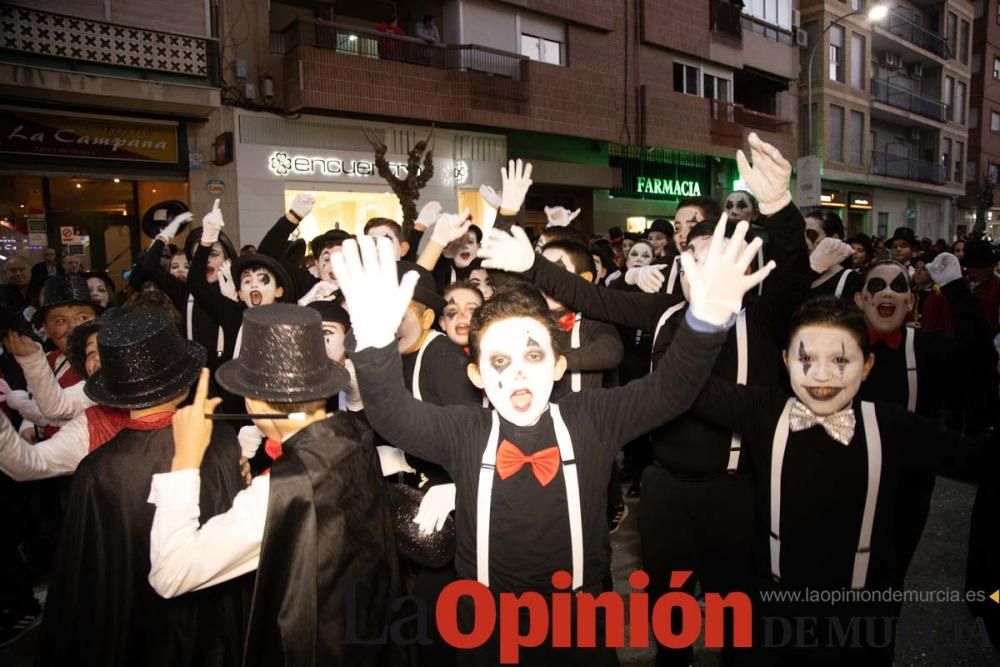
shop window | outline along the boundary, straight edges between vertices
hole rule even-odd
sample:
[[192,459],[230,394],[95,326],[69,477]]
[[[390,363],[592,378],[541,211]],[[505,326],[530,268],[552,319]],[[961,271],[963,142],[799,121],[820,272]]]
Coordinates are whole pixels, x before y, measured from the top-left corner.
[[132,182],[119,179],[98,180],[94,179],[60,178],[49,179],[50,201],[50,212],[120,215],[135,213]]
[[285,189],[285,210],[289,209],[295,196],[304,192],[311,192],[315,197],[315,203],[311,213],[299,225],[301,237],[308,241],[320,234],[332,229],[341,229],[351,234],[360,235],[364,233],[365,222],[374,217],[384,217],[396,220],[402,220],[402,211],[398,200],[394,194],[381,192],[315,191]]
[[41,261],[41,251],[48,243],[45,237],[47,230],[44,211],[42,179],[32,177],[0,176],[0,261],[4,261],[12,255],[17,254],[28,258],[30,263]]

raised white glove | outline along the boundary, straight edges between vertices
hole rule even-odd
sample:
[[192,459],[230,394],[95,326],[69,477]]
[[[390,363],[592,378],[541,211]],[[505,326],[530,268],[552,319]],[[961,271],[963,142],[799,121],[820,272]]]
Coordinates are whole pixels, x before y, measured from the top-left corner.
[[220,233],[225,224],[220,207],[220,201],[217,197],[214,202],[212,210],[202,218],[202,228],[201,243],[204,245],[211,245],[218,241]]
[[298,300],[298,305],[305,306],[316,301],[330,301],[336,296],[338,289],[337,285],[333,283],[322,280],[314,285],[305,295]]
[[239,431],[237,438],[241,450],[241,454],[243,458],[249,459],[253,458],[265,438],[264,434],[254,425],[243,426]]
[[962,271],[960,262],[956,256],[951,253],[944,252],[936,256],[932,262],[925,265],[928,272],[935,283],[941,286],[946,285],[954,281],[962,278]]
[[315,203],[315,194],[307,192],[301,192],[294,197],[290,207],[290,210],[300,221],[309,215]]
[[822,274],[846,260],[853,252],[852,246],[837,238],[826,237],[818,243],[810,254],[809,259],[811,268],[815,273]]
[[443,527],[449,515],[455,508],[456,487],[454,483],[432,486],[424,495],[417,513],[413,521],[419,526],[420,531],[424,534],[440,531]]
[[388,237],[380,237],[377,241],[371,237],[364,236],[343,242],[342,252],[334,254],[331,259],[335,276],[349,306],[353,331],[359,351],[369,347],[384,347],[395,341],[398,327],[412,298],[418,275],[415,271],[408,271],[401,280],[397,278],[396,262],[393,247]]
[[441,214],[434,225],[431,236],[431,241],[443,247],[446,247],[453,242],[463,237],[468,231],[472,223],[470,218],[468,208],[460,214]]
[[422,225],[422,229],[426,229],[435,223],[442,214],[442,205],[437,201],[430,201],[422,207],[414,224],[415,227]]
[[23,390],[10,390],[4,397],[9,408],[19,412],[27,406],[33,400],[28,392]]
[[648,293],[657,293],[661,288],[665,280],[662,272],[670,265],[662,264],[651,264],[646,266],[630,268],[625,272],[625,282],[630,285],[638,285],[642,291]]
[[499,210],[502,199],[501,194],[496,192],[491,186],[484,184],[479,187],[479,192],[485,202],[494,208]]
[[749,245],[743,242],[750,225],[745,220],[738,224],[732,237],[727,244],[725,237],[727,216],[724,212],[718,222],[704,262],[697,263],[692,252],[684,252],[679,256],[689,285],[690,311],[695,318],[705,323],[720,327],[725,326],[742,307],[742,300],[745,293],[762,282],[775,267],[773,260],[753,274],[747,275],[746,270],[755,258],[762,243],[761,238],[756,238]]
[[536,254],[532,245],[525,232],[520,226],[513,225],[510,234],[498,229],[492,229],[486,243],[482,244],[478,252],[478,257],[484,260],[481,267],[519,273],[529,270],[535,261]]
[[169,243],[178,233],[181,226],[190,221],[193,217],[193,212],[187,211],[176,216],[157,234],[157,238],[161,238],[165,243]]
[[501,212],[506,212],[510,214],[515,214],[520,210],[528,190],[532,184],[531,176],[532,170],[532,163],[525,163],[520,159],[508,161],[508,167],[501,169],[502,191],[499,208]]
[[234,282],[231,270],[231,261],[227,259],[222,262],[218,274],[218,282],[221,293],[226,297],[233,301],[238,301],[237,289]]
[[544,206],[544,211],[547,218],[547,226],[554,227],[566,227],[580,214],[581,209],[577,209],[571,213],[565,208],[561,206],[553,207]]
[[344,390],[347,407],[349,412],[359,412],[364,410],[363,402],[357,378],[355,366],[351,360],[347,359],[345,362],[345,369],[348,371],[350,379],[348,387]]
[[748,137],[753,165],[748,164],[746,156],[742,150],[737,150],[737,164],[740,175],[757,199],[761,213],[765,215],[772,215],[791,203],[792,199],[789,186],[792,169],[790,164],[775,147],[761,140],[755,133],[751,132]]
[[409,464],[406,459],[403,451],[394,447],[382,445],[376,447],[379,459],[382,475],[385,477],[398,474],[400,472],[415,473],[416,471]]

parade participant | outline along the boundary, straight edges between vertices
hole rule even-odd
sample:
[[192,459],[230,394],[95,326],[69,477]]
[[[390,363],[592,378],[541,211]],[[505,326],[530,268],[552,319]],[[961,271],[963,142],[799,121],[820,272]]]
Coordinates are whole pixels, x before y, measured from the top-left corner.
[[91,301],[90,293],[85,280],[78,274],[69,274],[62,276],[57,276],[46,281],[43,292],[42,305],[35,313],[33,319],[36,326],[41,326],[49,343],[55,348],[47,354],[48,363],[60,386],[66,388],[78,383],[83,379],[71,367],[65,353],[70,335],[76,326],[96,318],[101,309]]
[[[836,214],[825,212],[815,212],[805,216],[805,239],[812,261],[812,254],[818,252],[828,252],[845,253],[844,260],[853,256],[854,250],[850,245],[843,249],[844,228],[842,220]],[[862,279],[857,273],[843,266],[839,262],[831,265],[828,261],[817,256],[818,265],[829,266],[827,270],[818,273],[818,277],[813,281],[809,297],[831,294],[843,299],[849,304],[854,304],[854,295],[860,291]],[[837,244],[823,242],[828,238],[842,242]]]
[[1000,281],[995,272],[997,257],[988,240],[975,240],[965,245],[964,259],[962,262],[972,294],[990,327],[991,335],[995,336],[1000,330]]
[[[410,246],[399,223],[389,218],[377,217],[367,220],[363,232],[365,236],[369,236],[374,238],[385,237],[389,238],[393,246],[397,261],[409,254]],[[430,214],[434,207],[428,208],[430,203],[421,210]]]
[[756,224],[762,213],[759,207],[758,200],[754,195],[745,190],[735,190],[725,199],[724,209],[731,222],[747,221],[752,224]]
[[107,273],[102,271],[91,271],[83,274],[89,290],[92,301],[102,309],[107,309],[116,296],[117,292],[113,281]]
[[889,243],[889,247],[892,260],[906,267],[910,276],[914,273],[910,261],[914,256],[918,243],[914,231],[907,227],[897,227]]
[[245,317],[246,343],[242,356],[219,367],[216,380],[228,391],[245,397],[246,408],[269,441],[266,445],[274,462],[268,474],[261,475],[235,497],[231,509],[198,525],[205,483],[203,458],[211,457],[219,424],[210,420],[219,400],[207,398],[208,372],[204,369],[192,405],[179,411],[174,419],[174,453],[170,471],[154,475],[149,500],[156,508],[151,533],[149,582],[161,596],[172,598],[194,590],[210,590],[245,573],[257,571],[243,665],[392,665],[400,648],[392,643],[346,641],[345,632],[352,626],[360,638],[374,638],[390,623],[390,601],[400,594],[400,579],[393,552],[390,517],[380,486],[378,461],[371,443],[360,440],[347,414],[326,417],[325,402],[349,384],[348,373],[326,357],[320,316],[313,310],[284,303],[247,310]]
[[483,268],[481,259],[477,258],[470,266],[469,278],[469,282],[481,292],[485,300],[489,300],[494,295],[494,286],[492,277],[487,269]]
[[668,255],[670,248],[673,244],[674,230],[668,221],[661,219],[656,219],[646,231],[646,238],[652,246],[657,259],[663,258]]
[[[96,442],[91,424],[90,451],[76,467],[68,500],[66,521],[49,584],[36,665],[238,665],[242,650],[244,580],[203,595],[168,602],[159,598],[148,583],[152,508],[146,502],[153,473],[168,471],[174,452],[169,425],[177,406],[185,400],[206,356],[200,345],[182,339],[170,318],[163,312],[145,311],[124,315],[109,322],[97,335],[101,368],[87,380],[86,391],[90,398],[120,414],[120,419],[99,424],[106,441]],[[201,466],[204,483],[201,499],[202,519],[228,509],[241,485],[238,466],[239,451],[231,429],[217,429],[209,452]]]
[[[744,274],[756,248],[746,251],[736,242],[723,254],[721,225],[704,266],[684,261],[692,292],[692,310],[660,372],[621,388],[572,393],[557,404],[549,403],[553,386],[566,370],[546,304],[531,287],[512,285],[477,311],[470,339],[469,377],[485,390],[496,411],[460,406],[436,408],[412,399],[396,379],[401,371],[392,338],[417,276],[406,275],[399,285],[389,245],[363,244],[360,258],[352,243],[335,261],[335,269],[350,307],[357,348],[349,354],[355,365],[368,419],[378,431],[415,455],[438,460],[453,475],[457,485],[457,571],[462,578],[475,578],[495,592],[551,591],[553,572],[570,571],[573,588],[598,593],[609,564],[610,549],[603,512],[611,460],[624,442],[683,412],[705,378],[724,340],[722,329],[738,309],[743,293],[765,278],[771,267],[750,276]],[[522,664],[614,664],[614,650],[540,648],[522,659]],[[497,664],[498,650],[495,636],[486,646],[459,654],[464,664]],[[459,618],[467,623],[471,607],[459,601]],[[747,229],[743,225],[736,233],[740,240]],[[513,230],[524,241],[523,229]]]
[[860,273],[864,273],[872,262],[874,258],[874,250],[871,238],[865,234],[857,234],[847,240],[854,252],[851,259],[851,269]]
[[462,348],[467,348],[470,323],[473,314],[484,302],[483,294],[469,281],[459,281],[447,287],[442,294],[445,304],[442,314],[438,320],[438,325],[446,334],[452,342]]

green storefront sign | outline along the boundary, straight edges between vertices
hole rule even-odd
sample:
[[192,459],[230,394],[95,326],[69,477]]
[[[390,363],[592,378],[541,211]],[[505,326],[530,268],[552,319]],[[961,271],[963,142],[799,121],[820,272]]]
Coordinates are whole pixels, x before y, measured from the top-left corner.
[[661,195],[676,197],[689,197],[702,195],[700,184],[696,181],[653,178],[639,176],[636,180],[636,191],[638,194]]
[[677,201],[685,198],[707,196],[711,193],[711,170],[708,157],[702,155],[663,149],[644,149],[635,147],[612,145],[609,149],[608,166],[620,169],[622,174],[621,187],[610,190],[609,194],[613,197],[667,201]]

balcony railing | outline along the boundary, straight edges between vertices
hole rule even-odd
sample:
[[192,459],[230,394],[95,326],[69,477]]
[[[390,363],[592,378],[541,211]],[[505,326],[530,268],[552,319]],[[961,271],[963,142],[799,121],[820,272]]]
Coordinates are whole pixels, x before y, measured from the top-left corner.
[[938,100],[917,94],[903,87],[885,80],[873,78],[871,82],[871,94],[874,99],[894,107],[904,110],[938,121],[943,122],[947,116],[947,105]]
[[744,13],[741,17],[742,28],[767,39],[788,45],[795,45],[795,37],[792,32],[788,30],[762,20]]
[[743,127],[774,133],[785,134],[790,133],[791,121],[780,117],[751,110],[740,104],[736,104],[710,98],[709,103],[710,116],[713,122],[713,134],[741,136]]
[[919,47],[944,58],[950,58],[950,51],[947,42],[943,36],[920,25],[911,18],[896,9],[890,9],[886,22],[883,27],[889,32]]
[[871,154],[870,173],[872,174],[928,183],[941,184],[945,182],[945,168],[941,165],[914,159],[904,156],[898,156],[873,150]]
[[711,0],[710,9],[710,27],[713,32],[726,35],[737,40],[742,40],[742,33],[741,10],[739,6],[734,4],[728,0]]
[[200,79],[199,83],[218,84],[217,49],[216,41],[208,37],[165,32],[82,18],[0,3],[0,52],[17,52],[20,63],[26,53],[47,63],[54,60],[130,69]]

